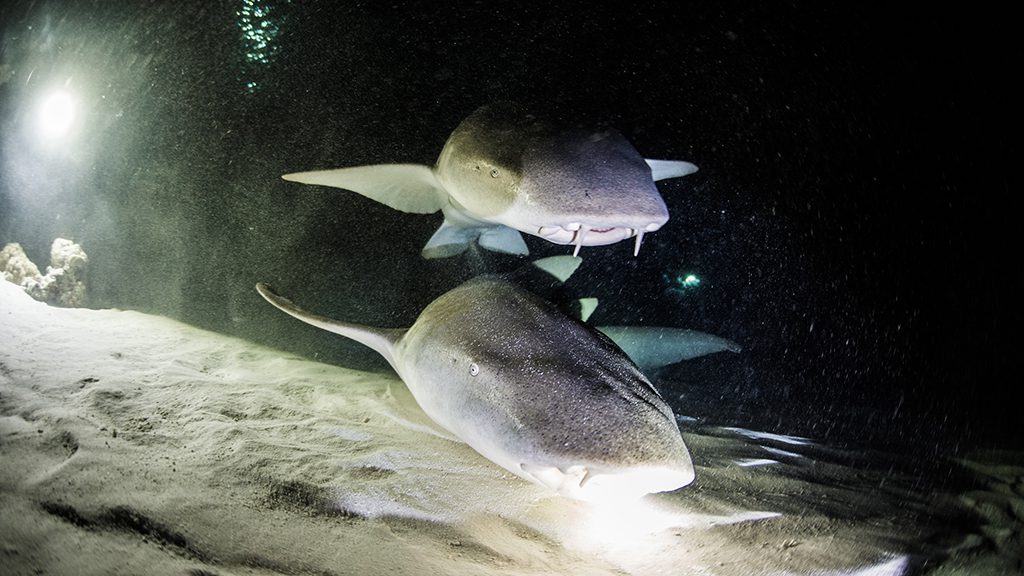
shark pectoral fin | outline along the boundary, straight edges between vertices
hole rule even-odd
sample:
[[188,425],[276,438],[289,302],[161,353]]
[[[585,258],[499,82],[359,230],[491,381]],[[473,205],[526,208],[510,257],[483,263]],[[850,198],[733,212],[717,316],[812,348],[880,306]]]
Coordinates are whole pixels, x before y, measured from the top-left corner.
[[656,327],[602,326],[597,328],[614,342],[643,370],[651,370],[686,360],[722,351],[740,352],[742,347],[727,339],[694,330]]
[[423,248],[421,253],[424,258],[431,259],[444,258],[457,255],[465,251],[468,247],[470,242],[477,238],[480,234],[480,228],[466,228],[453,225],[446,219]]
[[665,160],[645,159],[651,170],[653,181],[659,181],[665,179],[685,176],[694,173],[698,171],[698,167],[691,163],[683,161],[671,161]]
[[486,249],[497,252],[515,255],[528,255],[529,251],[519,231],[508,227],[499,225],[494,227],[484,229],[480,234],[479,239],[479,245]]
[[314,185],[328,186],[350,190],[400,211],[423,214],[436,212],[441,209],[447,198],[447,193],[437,180],[431,167],[417,164],[383,164],[328,170],[294,173],[281,176],[285,180]]

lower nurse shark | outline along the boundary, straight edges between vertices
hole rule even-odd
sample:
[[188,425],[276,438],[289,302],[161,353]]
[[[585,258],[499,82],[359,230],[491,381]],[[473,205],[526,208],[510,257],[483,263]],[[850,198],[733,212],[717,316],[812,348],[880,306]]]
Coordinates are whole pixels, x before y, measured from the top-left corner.
[[[671,408],[632,360],[604,333],[564,313],[553,304],[499,276],[480,276],[444,294],[428,305],[408,329],[375,328],[334,320],[303,310],[262,283],[256,288],[269,303],[304,322],[360,342],[382,355],[406,384],[419,405],[431,419],[485,457],[514,474],[571,498],[589,501],[638,498],[649,493],[676,490],[694,480],[694,467]],[[739,347],[728,340],[688,330],[659,329],[655,337],[664,345],[674,340],[679,344],[663,354],[664,364],[722,350],[739,351]],[[578,266],[578,259],[565,256],[534,263],[562,280]],[[630,345],[648,348],[636,339],[655,332],[642,330]],[[548,266],[559,258],[573,260],[566,266]],[[607,332],[621,334],[626,329],[618,328]]]
[[473,240],[488,250],[517,255],[530,253],[520,233],[536,236],[556,244],[575,246],[574,256],[582,246],[606,245],[634,238],[634,256],[639,252],[644,235],[664,227],[670,216],[654,182],[695,173],[698,168],[690,162],[646,159],[616,130],[566,129],[509,103],[499,103],[481,107],[461,122],[448,139],[434,167],[416,164],[385,164],[286,174],[284,180],[348,189],[403,212],[427,214],[443,211],[444,221],[422,250],[424,258],[441,258],[461,254]]

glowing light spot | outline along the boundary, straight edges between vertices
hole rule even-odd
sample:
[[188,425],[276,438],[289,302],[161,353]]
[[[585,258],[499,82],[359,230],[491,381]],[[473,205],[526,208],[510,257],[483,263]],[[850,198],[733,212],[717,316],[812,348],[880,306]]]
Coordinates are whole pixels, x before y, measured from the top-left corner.
[[62,89],[48,94],[40,104],[37,112],[38,118],[38,125],[41,133],[44,137],[52,139],[63,137],[68,133],[73,125],[76,115],[76,103],[72,95]]
[[685,296],[697,290],[702,285],[702,279],[694,273],[667,272],[662,274],[662,278],[666,286],[666,290],[681,296]]

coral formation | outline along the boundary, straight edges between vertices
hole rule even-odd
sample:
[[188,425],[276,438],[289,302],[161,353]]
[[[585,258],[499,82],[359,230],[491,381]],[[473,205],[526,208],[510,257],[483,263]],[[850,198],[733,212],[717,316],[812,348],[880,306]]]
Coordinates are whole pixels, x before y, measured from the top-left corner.
[[34,298],[52,305],[67,307],[83,307],[86,302],[86,287],[85,280],[88,257],[80,245],[70,240],[58,238],[51,245],[51,262],[45,274],[41,274],[38,268],[28,257],[20,245],[16,243],[7,244],[0,253],[0,272],[4,279],[19,285]]
[[25,279],[37,277],[41,275],[37,266],[28,258],[20,244],[16,243],[11,243],[6,245],[0,253],[0,272],[5,280],[21,285]]

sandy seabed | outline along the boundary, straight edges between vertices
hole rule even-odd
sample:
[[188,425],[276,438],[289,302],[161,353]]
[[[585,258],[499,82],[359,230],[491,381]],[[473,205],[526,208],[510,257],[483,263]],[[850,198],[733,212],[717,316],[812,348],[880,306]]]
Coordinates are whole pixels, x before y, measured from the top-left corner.
[[196,576],[247,574],[573,574],[786,575],[1021,574],[1024,545],[1024,459],[1018,454],[988,452],[939,464],[964,481],[935,485],[893,453],[838,450],[807,439],[696,424],[681,414],[680,423],[696,464],[697,479],[691,486],[625,506],[592,506],[555,496],[502,470],[431,424],[395,375],[360,372],[310,361],[160,317],[125,311],[54,308],[32,300],[13,284],[0,281],[0,574],[178,574]]

